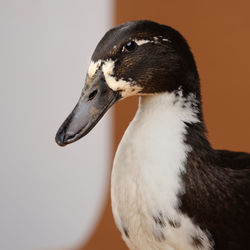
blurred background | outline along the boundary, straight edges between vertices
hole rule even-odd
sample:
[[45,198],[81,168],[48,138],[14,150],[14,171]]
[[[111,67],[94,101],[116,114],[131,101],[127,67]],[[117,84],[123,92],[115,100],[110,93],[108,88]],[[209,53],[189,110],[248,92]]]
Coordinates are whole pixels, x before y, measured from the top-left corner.
[[250,73],[249,61],[250,55],[250,18],[249,14],[250,4],[247,0],[232,1],[164,0],[145,1],[141,0],[73,0],[0,0],[0,108],[1,112],[0,139],[0,250],[52,249],[77,249],[92,250],[107,249],[111,250],[126,249],[114,224],[110,207],[109,189],[110,173],[114,152],[125,129],[132,118],[137,106],[137,98],[131,98],[119,103],[110,111],[104,117],[87,137],[69,146],[61,148],[55,144],[54,137],[58,128],[75,105],[81,91],[91,55],[96,45],[106,31],[113,26],[129,20],[148,19],[172,26],[181,32],[188,41],[196,59],[201,81],[204,114],[211,143],[216,148],[250,152],[250,117],[249,113]]

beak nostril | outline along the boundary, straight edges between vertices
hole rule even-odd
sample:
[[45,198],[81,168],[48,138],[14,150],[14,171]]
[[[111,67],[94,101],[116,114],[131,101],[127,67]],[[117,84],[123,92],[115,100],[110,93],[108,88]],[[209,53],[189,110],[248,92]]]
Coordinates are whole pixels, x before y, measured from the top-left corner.
[[88,99],[89,101],[95,98],[96,95],[98,91],[96,90],[95,90],[89,94]]

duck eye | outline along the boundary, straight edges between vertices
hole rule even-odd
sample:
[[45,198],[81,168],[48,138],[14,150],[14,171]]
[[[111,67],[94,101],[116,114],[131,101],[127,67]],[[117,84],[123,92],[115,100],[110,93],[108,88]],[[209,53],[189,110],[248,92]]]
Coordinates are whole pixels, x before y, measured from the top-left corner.
[[136,42],[132,41],[129,41],[123,48],[123,52],[130,52],[136,49],[137,47],[137,46]]

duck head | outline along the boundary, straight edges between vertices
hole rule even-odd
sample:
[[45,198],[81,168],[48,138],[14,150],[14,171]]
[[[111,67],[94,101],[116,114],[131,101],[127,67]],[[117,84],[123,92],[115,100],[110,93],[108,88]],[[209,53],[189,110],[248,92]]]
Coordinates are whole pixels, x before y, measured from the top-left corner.
[[200,94],[199,85],[199,79],[194,60],[188,45],[183,37],[175,30],[167,26],[153,22],[144,20],[125,23],[110,30],[106,33],[97,46],[92,56],[85,82],[79,101],[72,112],[67,118],[59,129],[56,136],[56,141],[60,146],[64,146],[77,140],[86,135],[96,124],[110,107],[119,100],[134,95],[150,95],[165,92],[172,92],[181,89],[184,96],[193,93],[199,98]]

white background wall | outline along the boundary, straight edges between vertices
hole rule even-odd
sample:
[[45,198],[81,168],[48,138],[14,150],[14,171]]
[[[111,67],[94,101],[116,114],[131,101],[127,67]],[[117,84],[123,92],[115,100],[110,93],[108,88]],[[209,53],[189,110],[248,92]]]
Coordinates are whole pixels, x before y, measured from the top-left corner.
[[54,136],[59,126],[73,108],[80,95],[90,57],[97,43],[111,24],[111,17],[112,13],[111,0],[73,0],[0,0],[0,250],[38,249],[58,247],[74,245],[87,239],[97,221],[100,216],[107,191],[108,171],[110,161],[111,113],[107,114],[92,132],[86,137],[74,144],[61,148],[54,143]]

